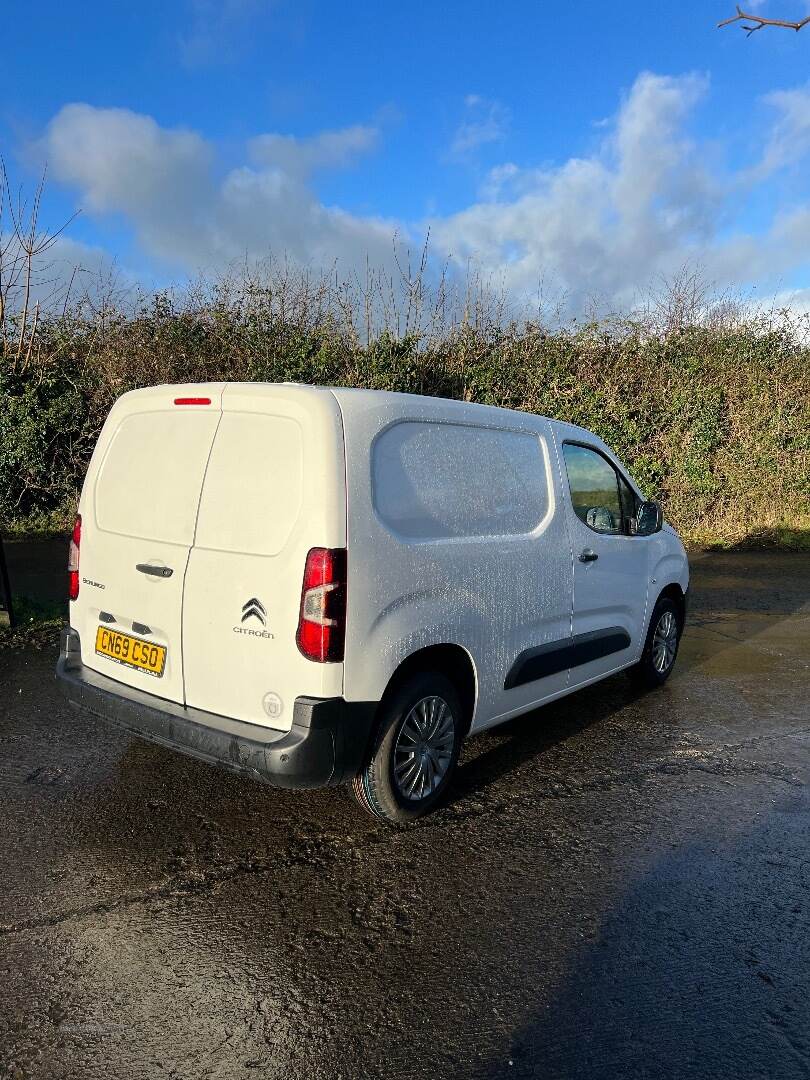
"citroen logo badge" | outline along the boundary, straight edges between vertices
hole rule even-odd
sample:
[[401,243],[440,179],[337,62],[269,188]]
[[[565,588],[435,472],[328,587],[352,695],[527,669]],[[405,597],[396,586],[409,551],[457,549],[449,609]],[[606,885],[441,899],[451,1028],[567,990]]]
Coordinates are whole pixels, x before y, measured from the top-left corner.
[[251,617],[255,617],[263,626],[266,625],[266,610],[262,603],[255,597],[246,602],[242,608],[242,613],[241,622],[244,623]]

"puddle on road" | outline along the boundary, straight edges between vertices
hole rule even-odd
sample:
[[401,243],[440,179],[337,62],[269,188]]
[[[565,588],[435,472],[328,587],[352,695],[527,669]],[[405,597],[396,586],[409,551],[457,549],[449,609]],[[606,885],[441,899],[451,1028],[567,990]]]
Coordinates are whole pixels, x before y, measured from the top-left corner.
[[748,645],[743,642],[733,642],[710,631],[693,629],[689,640],[684,640],[679,658],[684,669],[688,667],[693,672],[697,670],[708,676],[722,678],[735,678],[752,675],[767,675],[778,671],[784,664],[784,658]]
[[679,661],[683,670],[698,670],[703,674],[721,678],[735,678],[779,673],[796,664],[806,668],[807,664],[801,645],[806,630],[803,625],[806,619],[802,615],[786,616],[776,611],[744,615],[718,613],[708,617],[695,616],[688,623],[681,647]]

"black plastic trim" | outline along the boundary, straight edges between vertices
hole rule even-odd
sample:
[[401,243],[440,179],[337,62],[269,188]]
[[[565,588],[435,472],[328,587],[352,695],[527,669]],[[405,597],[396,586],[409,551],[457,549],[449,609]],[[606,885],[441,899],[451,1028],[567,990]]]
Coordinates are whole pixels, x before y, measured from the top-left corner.
[[136,570],[146,575],[164,578],[168,578],[172,576],[174,572],[172,568],[166,566],[162,566],[140,563],[135,565]]
[[519,654],[507,674],[503,689],[511,689],[587,663],[627,648],[631,645],[631,637],[622,627],[611,627],[602,630],[576,635],[570,638],[526,650]]
[[288,732],[240,721],[173,703],[120,683],[82,664],[79,634],[73,629],[62,630],[60,655],[56,674],[69,703],[143,738],[204,761],[238,772],[278,787],[309,788],[337,785],[353,777],[361,769],[374,722],[377,702],[348,702],[342,698],[297,697],[294,702],[292,727]]

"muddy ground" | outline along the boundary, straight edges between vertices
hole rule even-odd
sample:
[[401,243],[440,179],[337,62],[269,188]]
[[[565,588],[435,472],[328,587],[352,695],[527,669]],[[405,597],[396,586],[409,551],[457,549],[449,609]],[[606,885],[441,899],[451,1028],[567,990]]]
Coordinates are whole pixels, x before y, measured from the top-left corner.
[[33,1078],[204,1077],[570,1078],[805,1077],[810,1073],[810,560],[806,555],[728,554],[697,557],[693,564],[692,612],[676,673],[664,689],[640,696],[622,675],[469,742],[450,805],[418,828],[396,833],[366,817],[341,790],[297,794],[268,789],[101,727],[64,705],[53,678],[54,650],[0,653],[0,1076]]

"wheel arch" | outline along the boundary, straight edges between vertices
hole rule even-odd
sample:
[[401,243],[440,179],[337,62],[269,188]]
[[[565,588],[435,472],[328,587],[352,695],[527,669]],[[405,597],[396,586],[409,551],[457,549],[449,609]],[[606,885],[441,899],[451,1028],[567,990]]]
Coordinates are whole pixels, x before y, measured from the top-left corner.
[[410,654],[401,661],[390,677],[383,695],[382,701],[386,700],[406,679],[417,673],[425,671],[436,671],[448,677],[453,683],[459,695],[464,711],[464,735],[470,730],[478,695],[478,677],[473,657],[466,648],[454,643],[439,643],[423,647]]
[[682,632],[685,622],[687,603],[686,593],[678,582],[673,581],[669,583],[661,589],[655,601],[650,610],[650,619],[652,619],[652,614],[655,609],[655,607],[662,598],[668,598],[672,600],[676,608]]

